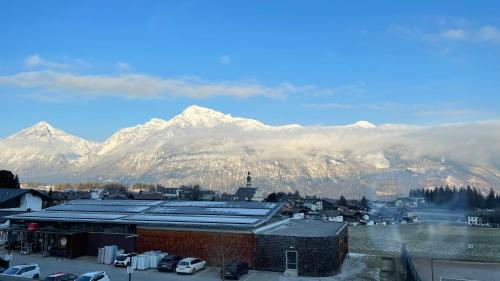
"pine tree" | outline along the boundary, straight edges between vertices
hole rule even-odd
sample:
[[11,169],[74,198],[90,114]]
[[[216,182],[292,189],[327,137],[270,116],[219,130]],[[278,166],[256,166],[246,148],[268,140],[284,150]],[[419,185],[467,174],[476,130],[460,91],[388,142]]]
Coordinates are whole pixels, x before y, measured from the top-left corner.
[[361,200],[361,205],[365,207],[368,207],[368,201],[364,195]]
[[11,171],[5,170],[1,170],[0,173],[0,188],[20,188],[20,184],[18,176],[13,174]]
[[495,194],[492,188],[491,188],[489,193],[486,199],[486,208],[491,209],[497,208],[496,207],[496,203]]
[[340,206],[346,206],[347,204],[346,200],[344,196],[341,196],[339,201],[338,204]]

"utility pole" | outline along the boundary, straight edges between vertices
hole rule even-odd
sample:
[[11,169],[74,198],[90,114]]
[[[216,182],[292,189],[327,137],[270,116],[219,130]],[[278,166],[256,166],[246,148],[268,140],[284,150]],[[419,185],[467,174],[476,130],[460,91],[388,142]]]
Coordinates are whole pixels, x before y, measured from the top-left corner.
[[222,230],[222,225],[220,225],[219,235],[220,233],[221,257],[222,262],[221,279],[224,280],[225,280],[225,265],[224,250],[224,246]]

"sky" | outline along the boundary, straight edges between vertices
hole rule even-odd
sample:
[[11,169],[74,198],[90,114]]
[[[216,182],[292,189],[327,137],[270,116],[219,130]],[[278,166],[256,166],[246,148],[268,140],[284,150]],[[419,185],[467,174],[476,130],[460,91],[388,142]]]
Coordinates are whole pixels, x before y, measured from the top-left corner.
[[143,123],[152,118],[170,119],[189,105],[195,104],[238,116],[256,119],[271,125],[295,123],[303,125],[341,125],[363,120],[378,124],[390,123],[421,124],[465,123],[500,119],[500,1],[356,1],[31,1],[0,1],[0,118],[5,121],[0,128],[0,139],[43,120],[56,127],[91,140],[102,141],[121,128]]

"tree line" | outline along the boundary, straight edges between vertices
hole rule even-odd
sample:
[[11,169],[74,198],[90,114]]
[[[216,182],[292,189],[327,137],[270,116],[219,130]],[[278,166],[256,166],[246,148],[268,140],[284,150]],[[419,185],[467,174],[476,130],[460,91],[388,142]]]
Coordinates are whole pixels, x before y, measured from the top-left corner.
[[423,188],[419,189],[411,189],[409,193],[410,197],[424,197],[426,202],[455,209],[493,209],[500,208],[500,194],[496,194],[492,188],[485,197],[478,189],[467,186],[466,188],[462,187],[458,189],[454,187],[453,188],[440,186],[433,189],[427,189]]

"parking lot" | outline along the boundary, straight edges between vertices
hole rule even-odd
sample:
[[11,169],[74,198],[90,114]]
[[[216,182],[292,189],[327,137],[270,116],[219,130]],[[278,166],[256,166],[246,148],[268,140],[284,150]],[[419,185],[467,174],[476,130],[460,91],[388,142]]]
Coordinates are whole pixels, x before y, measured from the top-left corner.
[[[282,273],[276,272],[260,271],[250,270],[249,274],[244,276],[239,280],[246,281],[349,281],[387,281],[395,279],[378,269],[378,258],[374,256],[352,254],[345,262],[342,268],[342,272],[336,276],[320,278],[294,277],[285,277]],[[95,257],[82,257],[74,259],[64,259],[52,257],[44,257],[37,254],[27,255],[21,255],[18,253],[13,253],[13,259],[10,265],[15,265],[25,263],[35,263],[39,265],[41,269],[41,277],[43,278],[52,273],[64,271],[79,274],[91,271],[106,271],[110,276],[112,281],[126,281],[129,279],[125,268],[116,268],[110,265],[97,264]],[[193,275],[178,275],[175,273],[164,273],[151,269],[143,271],[137,270],[133,272],[132,281],[199,281],[221,280],[218,273],[221,268],[213,267],[208,268]],[[5,256],[4,252],[0,250],[0,256]],[[0,281],[5,281],[3,280],[0,275]],[[7,281],[17,281],[9,279]]]
[[[83,257],[75,259],[64,259],[52,257],[45,257],[36,254],[28,255],[21,255],[18,253],[14,253],[11,265],[26,263],[35,263],[39,265],[41,269],[41,277],[43,278],[51,273],[60,272],[69,272],[77,274],[93,271],[106,271],[110,276],[112,281],[127,281],[128,277],[126,269],[103,264],[98,264],[95,257]],[[209,267],[192,275],[179,275],[175,273],[167,272],[161,272],[151,269],[142,271],[137,269],[132,275],[132,280],[141,281],[163,281],[167,280],[175,281],[182,280],[184,281],[221,280],[218,273],[221,268]],[[251,270],[248,275],[244,275],[240,280],[246,281],[250,281],[271,280],[269,281],[280,280],[282,274],[274,272],[255,271]]]

